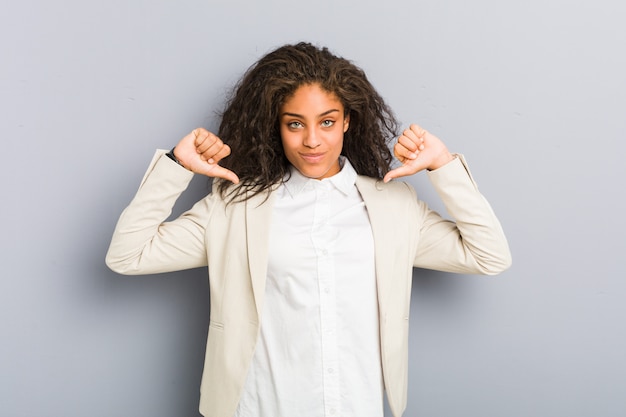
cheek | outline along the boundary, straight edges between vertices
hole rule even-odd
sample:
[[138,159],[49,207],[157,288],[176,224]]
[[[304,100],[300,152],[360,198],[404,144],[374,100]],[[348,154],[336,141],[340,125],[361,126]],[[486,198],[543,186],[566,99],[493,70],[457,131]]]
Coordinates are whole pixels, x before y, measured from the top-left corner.
[[336,152],[340,153],[343,147],[344,141],[344,137],[343,132],[340,132],[334,140],[333,143],[333,147],[336,151]]

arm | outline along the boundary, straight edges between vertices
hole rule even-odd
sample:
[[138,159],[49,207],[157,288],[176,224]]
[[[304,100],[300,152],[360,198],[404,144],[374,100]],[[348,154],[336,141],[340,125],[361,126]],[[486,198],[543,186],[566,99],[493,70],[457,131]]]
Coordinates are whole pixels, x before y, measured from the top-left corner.
[[509,268],[511,264],[511,256],[506,238],[498,219],[487,201],[479,191],[462,156],[458,154],[454,160],[436,170],[428,172],[428,176],[454,222],[443,219],[439,214],[429,209],[424,202],[418,202],[422,215],[422,220],[414,263],[414,266],[451,272],[495,275]]
[[123,212],[115,229],[106,258],[107,265],[114,271],[124,274],[146,274],[186,269],[207,265],[205,242],[205,228],[216,198],[211,195],[199,201],[188,211],[173,221],[166,222],[177,199],[187,187],[194,172],[238,182],[237,176],[232,172],[218,165],[219,161],[230,154],[230,148],[221,141],[218,137],[203,129],[195,129],[178,143],[173,151],[177,164],[165,155],[165,151],[157,151],[141,183],[139,190],[130,204]]
[[386,182],[394,178],[414,174],[424,169],[428,169],[428,176],[445,205],[454,222],[443,219],[439,214],[431,210],[422,201],[417,201],[421,225],[418,238],[414,266],[452,272],[468,273],[496,274],[508,268],[511,263],[511,256],[506,238],[498,220],[486,199],[480,193],[463,157],[459,155],[453,156],[440,139],[417,125],[411,125],[400,137],[394,148],[394,154],[403,165],[387,173],[385,177]]
[[195,204],[193,208],[172,222],[164,222],[169,216],[176,200],[187,187],[194,173],[184,169],[165,156],[165,151],[157,151],[134,198],[121,215],[116,226],[106,258],[107,265],[115,272],[129,275],[158,273],[191,268],[206,265],[206,255],[204,247],[204,226],[210,213],[210,198],[206,198]]

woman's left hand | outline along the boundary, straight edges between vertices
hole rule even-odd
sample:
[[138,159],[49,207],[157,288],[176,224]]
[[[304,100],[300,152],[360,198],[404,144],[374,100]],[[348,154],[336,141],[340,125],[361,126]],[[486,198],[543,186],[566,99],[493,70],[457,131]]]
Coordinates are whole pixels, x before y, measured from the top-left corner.
[[448,150],[444,143],[437,137],[416,124],[411,124],[411,126],[402,133],[394,147],[394,155],[403,165],[390,171],[384,176],[384,182],[388,182],[392,179],[412,175],[424,169],[433,170],[437,169],[451,161],[454,157]]

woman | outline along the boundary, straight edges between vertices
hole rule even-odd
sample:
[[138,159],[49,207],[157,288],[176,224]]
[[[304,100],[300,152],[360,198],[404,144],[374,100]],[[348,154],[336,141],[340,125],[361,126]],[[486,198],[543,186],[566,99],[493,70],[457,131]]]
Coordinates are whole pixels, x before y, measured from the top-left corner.
[[[461,273],[498,274],[510,265],[510,252],[498,220],[476,186],[461,155],[452,155],[438,138],[415,124],[403,131],[393,149],[402,166],[390,170],[392,157],[387,143],[395,137],[396,122],[390,110],[359,68],[324,49],[304,43],[282,46],[259,60],[242,78],[224,112],[217,136],[199,127],[186,136],[169,152],[157,151],[134,199],[121,215],[107,255],[107,265],[122,274],[147,274],[208,266],[211,302],[210,323],[200,401],[201,414],[212,417],[383,416],[382,393],[386,392],[393,415],[399,417],[406,406],[407,384],[408,328],[412,270],[414,266]],[[416,198],[413,187],[391,179],[413,174],[425,169],[455,222],[445,220]],[[214,191],[172,222],[165,222],[176,200],[195,173],[215,178]]]

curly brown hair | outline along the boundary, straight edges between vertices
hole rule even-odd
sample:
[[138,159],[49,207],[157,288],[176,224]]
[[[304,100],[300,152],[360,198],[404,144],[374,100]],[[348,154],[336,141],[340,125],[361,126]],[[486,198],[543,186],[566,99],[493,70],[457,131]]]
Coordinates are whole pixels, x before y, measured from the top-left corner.
[[231,148],[232,154],[219,163],[236,173],[240,180],[239,186],[230,188],[230,182],[222,181],[216,186],[222,197],[246,199],[265,190],[284,180],[290,171],[290,164],[285,155],[280,137],[279,110],[301,85],[318,84],[323,90],[335,94],[344,106],[344,114],[350,117],[349,127],[345,134],[341,154],[348,158],[358,174],[380,179],[389,171],[392,160],[389,143],[397,134],[398,125],[393,113],[369,81],[363,71],[348,60],[334,55],[326,48],[319,48],[309,43],[302,42],[294,45],[285,45],[267,54],[250,67],[234,88],[233,93],[222,114],[218,135]]

